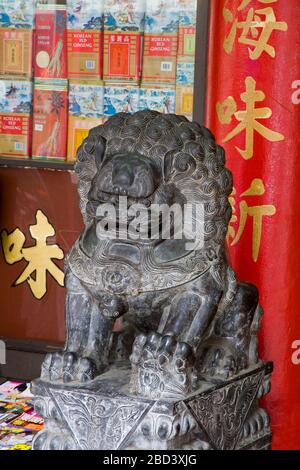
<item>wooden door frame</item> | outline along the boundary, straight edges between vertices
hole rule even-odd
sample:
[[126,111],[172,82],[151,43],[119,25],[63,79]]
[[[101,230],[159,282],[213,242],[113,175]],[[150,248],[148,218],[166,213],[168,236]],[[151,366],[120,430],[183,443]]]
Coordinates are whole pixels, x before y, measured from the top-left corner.
[[193,113],[193,120],[203,125],[205,121],[206,93],[207,71],[208,49],[209,11],[210,13],[210,0],[197,0],[197,11],[196,34],[195,61],[194,90]]

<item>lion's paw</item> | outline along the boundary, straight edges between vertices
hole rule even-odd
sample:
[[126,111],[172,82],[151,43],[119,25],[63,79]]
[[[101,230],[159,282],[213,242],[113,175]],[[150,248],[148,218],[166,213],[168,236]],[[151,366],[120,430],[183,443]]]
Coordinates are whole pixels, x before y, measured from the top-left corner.
[[52,432],[47,429],[43,429],[43,430],[36,434],[33,440],[32,445],[33,450],[76,450],[76,445],[71,435],[67,432]]
[[194,380],[194,372],[193,367],[194,361],[194,357],[192,349],[187,343],[177,341],[173,336],[169,335],[163,336],[157,333],[151,333],[149,336],[141,335],[137,337],[134,343],[131,357],[132,369],[131,390],[146,397],[154,398],[182,396],[192,391]]
[[236,375],[247,367],[247,358],[240,354],[239,358],[232,352],[226,348],[216,346],[205,349],[202,354],[201,358],[199,362],[199,368],[200,374],[205,376],[214,378],[224,380],[231,378]]
[[71,382],[86,382],[95,378],[99,373],[95,364],[94,361],[87,357],[80,357],[76,354],[71,352],[61,351],[62,352],[48,353],[42,366],[41,378],[46,380],[55,381],[62,381],[66,383]]
[[249,417],[248,416],[243,426],[243,438],[247,439],[254,436],[269,429],[270,424],[270,420],[269,416],[265,410],[261,408],[256,408]]

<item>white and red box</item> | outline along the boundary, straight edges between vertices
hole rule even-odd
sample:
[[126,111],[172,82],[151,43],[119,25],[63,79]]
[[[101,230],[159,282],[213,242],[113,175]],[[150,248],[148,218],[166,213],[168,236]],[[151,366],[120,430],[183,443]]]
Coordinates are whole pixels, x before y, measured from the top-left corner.
[[68,85],[67,80],[35,80],[34,89],[33,116],[33,130],[32,153],[32,158],[37,159],[65,159],[67,152],[67,136],[68,114]]
[[66,6],[62,5],[39,5],[35,15],[35,28],[34,67],[34,74],[35,78],[48,78],[63,79],[67,78],[67,29],[66,31],[67,19]]

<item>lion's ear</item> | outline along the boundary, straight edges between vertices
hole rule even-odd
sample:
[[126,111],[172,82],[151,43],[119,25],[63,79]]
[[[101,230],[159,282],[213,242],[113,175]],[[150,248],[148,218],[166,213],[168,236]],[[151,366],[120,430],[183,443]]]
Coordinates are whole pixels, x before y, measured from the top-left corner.
[[100,136],[97,136],[97,140],[94,146],[94,153],[95,161],[97,168],[101,168],[100,167],[103,161],[105,153],[106,142],[104,138]]

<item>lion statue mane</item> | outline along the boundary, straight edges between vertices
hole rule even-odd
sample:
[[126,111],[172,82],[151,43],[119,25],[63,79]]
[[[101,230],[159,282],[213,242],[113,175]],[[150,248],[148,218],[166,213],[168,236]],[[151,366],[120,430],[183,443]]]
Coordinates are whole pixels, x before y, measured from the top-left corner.
[[[196,123],[174,114],[164,115],[154,111],[145,110],[132,114],[120,113],[110,118],[102,125],[91,130],[78,151],[75,169],[78,176],[78,188],[85,229],[70,251],[66,260],[66,279],[67,293],[66,308],[67,338],[64,351],[46,356],[41,377],[67,382],[92,380],[120,360],[131,362],[131,393],[150,398],[182,396],[196,389],[200,380],[223,381],[259,362],[256,336],[262,312],[258,302],[258,293],[255,286],[237,281],[226,257],[226,234],[231,215],[231,208],[228,198],[232,190],[232,175],[225,165],[224,151],[216,142],[210,131]],[[148,240],[126,241],[101,238],[97,234],[98,211],[101,204],[111,202],[115,204],[120,195],[126,195],[130,203],[142,202],[149,206],[154,203],[177,204],[198,203],[202,205],[204,217],[202,246],[187,250],[182,240]]]

